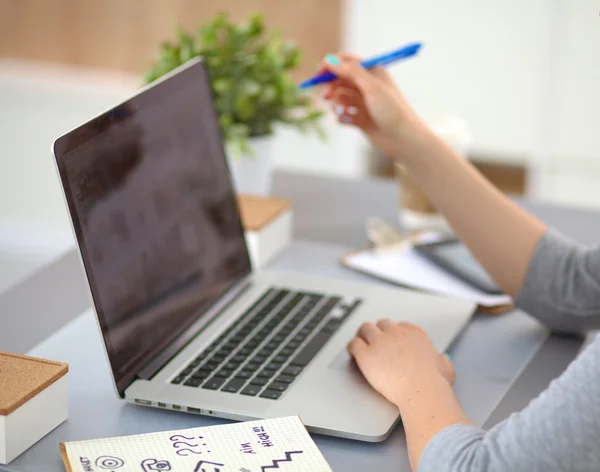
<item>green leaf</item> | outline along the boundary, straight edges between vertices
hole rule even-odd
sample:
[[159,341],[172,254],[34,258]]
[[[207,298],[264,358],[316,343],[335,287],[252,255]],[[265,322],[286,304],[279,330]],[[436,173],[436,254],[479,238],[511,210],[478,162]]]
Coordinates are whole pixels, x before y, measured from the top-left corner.
[[261,87],[260,83],[252,78],[243,78],[239,85],[239,90],[245,95],[252,97],[259,95],[261,92]]
[[214,91],[219,94],[224,94],[231,93],[233,89],[233,81],[229,78],[221,77],[213,80],[212,85]]
[[226,13],[221,13],[208,22],[198,26],[194,36],[179,27],[175,30],[175,41],[159,44],[157,60],[142,75],[147,83],[155,80],[193,57],[200,56],[204,58],[211,80],[215,108],[219,117],[219,124],[228,143],[235,146],[242,153],[248,151],[248,138],[272,134],[275,123],[285,123],[303,132],[324,133],[319,121],[324,113],[314,108],[310,96],[300,91],[290,74],[301,63],[301,49],[291,42],[283,40],[280,34],[265,27],[264,18],[258,13],[251,15],[246,21],[239,24],[230,21]]

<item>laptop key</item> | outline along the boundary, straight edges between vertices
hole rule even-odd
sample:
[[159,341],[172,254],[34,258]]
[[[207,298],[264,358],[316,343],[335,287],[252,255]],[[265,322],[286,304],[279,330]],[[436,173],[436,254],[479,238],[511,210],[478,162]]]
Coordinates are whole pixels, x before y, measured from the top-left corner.
[[284,355],[283,353],[278,355],[273,359],[276,362],[280,363],[284,362],[288,359],[288,355]]
[[243,379],[238,378],[234,378],[234,379],[228,382],[221,390],[226,392],[235,393],[244,385],[246,381]]
[[271,355],[274,351],[274,349],[264,347],[259,353],[259,355],[267,356],[267,357]]
[[296,376],[301,373],[301,371],[304,369],[300,366],[291,366],[291,365],[287,367],[281,373],[285,375]]
[[296,356],[290,363],[291,365],[295,365],[303,367],[307,366],[310,361],[315,357],[320,350],[330,338],[332,334],[325,332],[319,332]]
[[206,382],[203,386],[204,389],[215,390],[219,389],[222,386],[226,379],[224,378],[217,378],[213,377],[207,381]]
[[263,369],[258,375],[260,377],[270,378],[274,376],[276,372],[277,371],[267,369]]
[[180,375],[186,376],[192,373],[193,371],[193,367],[188,367],[182,371]]
[[192,378],[201,379],[205,379],[209,377],[211,373],[211,371],[201,369],[197,371],[192,375]]
[[295,379],[295,376],[289,375],[282,375],[284,374],[280,375],[275,379],[275,382],[283,383],[288,384],[292,383]]
[[260,377],[256,377],[258,378],[254,378],[250,383],[251,385],[262,386],[266,385],[269,381],[268,379]]
[[342,321],[338,319],[330,319],[322,329],[322,331],[332,333],[342,324]]
[[258,370],[261,366],[261,364],[259,363],[250,362],[244,367],[247,369],[254,372],[254,371]]
[[266,389],[261,395],[260,393],[260,398],[273,399],[278,399],[282,396],[282,392],[274,390],[272,390]]
[[236,374],[235,377],[238,378],[245,379],[249,379],[255,373],[250,371],[244,370],[242,370]]
[[216,377],[220,377],[227,378],[231,376],[233,372],[234,371],[226,369],[222,369],[216,373],[215,376]]
[[288,387],[288,384],[276,382],[272,382],[267,388],[269,390],[275,390],[281,392],[285,391]]
[[180,375],[173,379],[171,383],[174,384],[179,384],[185,380],[185,376],[181,375]]
[[190,378],[183,384],[187,386],[197,387],[201,385],[203,381],[202,379],[194,378]]
[[250,396],[254,396],[258,394],[258,393],[261,389],[261,386],[253,385],[249,385],[241,391],[241,394]]
[[281,368],[282,364],[278,362],[270,362],[266,367],[267,370],[273,370],[275,371]]

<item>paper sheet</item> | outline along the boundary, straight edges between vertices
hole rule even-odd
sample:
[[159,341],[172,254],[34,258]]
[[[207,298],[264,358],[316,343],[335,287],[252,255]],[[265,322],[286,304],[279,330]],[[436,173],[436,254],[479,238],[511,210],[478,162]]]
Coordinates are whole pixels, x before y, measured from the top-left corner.
[[379,254],[372,251],[361,251],[345,258],[345,264],[358,270],[392,282],[440,294],[475,302],[484,306],[497,306],[512,303],[512,298],[506,295],[489,295],[456,278],[418,254],[414,249],[408,247],[402,250]]
[[72,472],[124,472],[129,471],[146,472],[150,471],[197,472],[267,472],[275,470],[285,472],[311,471],[318,472],[331,470],[298,417],[280,418],[207,427],[94,440],[67,442],[60,446],[68,457]]

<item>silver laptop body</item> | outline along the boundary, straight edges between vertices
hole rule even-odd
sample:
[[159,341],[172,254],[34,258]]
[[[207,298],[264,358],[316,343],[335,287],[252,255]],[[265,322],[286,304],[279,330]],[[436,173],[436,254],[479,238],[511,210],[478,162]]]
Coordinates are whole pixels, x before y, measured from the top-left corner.
[[63,136],[54,143],[54,155],[117,393],[134,404],[238,420],[299,415],[309,431],[372,442],[385,440],[399,419],[398,410],[368,385],[345,350],[361,323],[387,318],[415,323],[426,329],[438,350],[444,351],[468,321],[474,309],[473,303],[401,289],[265,270],[254,272],[251,268],[206,71],[201,59],[193,60],[145,88],[126,101]]

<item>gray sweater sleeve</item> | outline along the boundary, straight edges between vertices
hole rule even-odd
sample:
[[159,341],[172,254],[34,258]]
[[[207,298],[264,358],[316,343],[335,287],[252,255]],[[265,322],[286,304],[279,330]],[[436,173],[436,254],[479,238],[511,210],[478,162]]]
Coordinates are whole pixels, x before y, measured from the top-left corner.
[[516,305],[536,318],[553,330],[570,333],[584,332],[588,330],[600,328],[600,246],[587,248],[579,245],[550,230],[541,239],[531,260],[525,280],[516,300]]
[[[443,430],[432,439],[423,452],[419,468],[420,472],[470,471],[487,472],[517,472],[600,471],[600,336],[596,338],[560,377],[552,382],[548,388],[522,411],[514,414],[488,431],[469,425],[454,425]],[[600,326],[600,248],[585,249],[551,232],[547,232],[540,242],[532,259],[524,285],[517,298],[517,304],[553,329],[569,332],[576,332]]]

